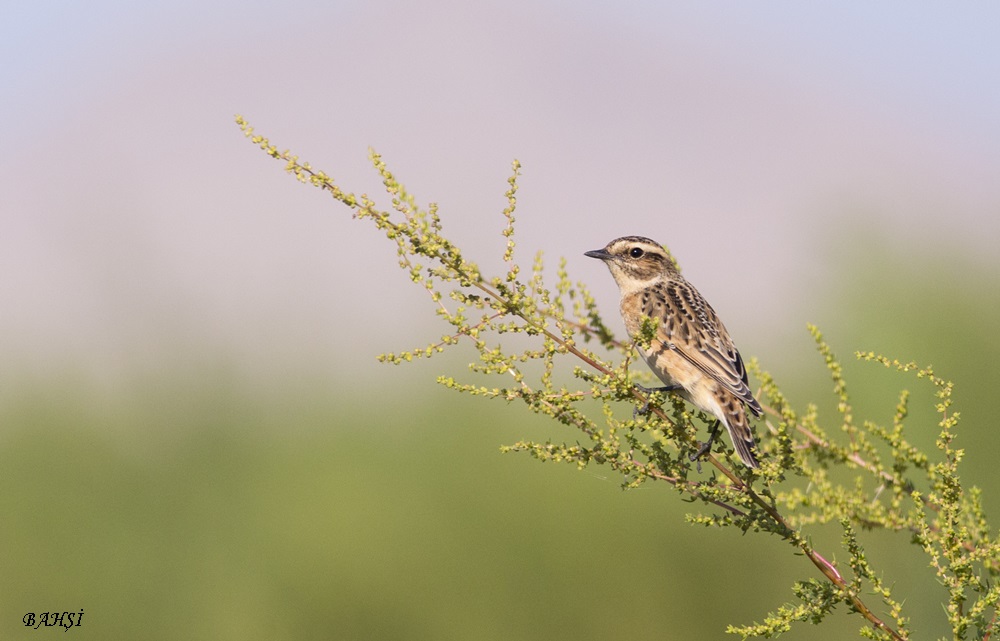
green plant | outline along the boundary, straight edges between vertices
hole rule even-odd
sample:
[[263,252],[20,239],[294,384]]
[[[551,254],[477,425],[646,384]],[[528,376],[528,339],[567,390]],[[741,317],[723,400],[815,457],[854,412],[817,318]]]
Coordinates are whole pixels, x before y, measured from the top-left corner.
[[[693,473],[688,454],[697,448],[696,426],[708,418],[692,412],[681,400],[654,392],[649,399],[634,383],[649,380],[649,374],[629,371],[635,345],[612,336],[586,286],[569,280],[565,260],[560,261],[553,286],[546,284],[541,253],[526,271],[515,258],[514,226],[519,165],[515,160],[507,189],[502,229],[506,274],[489,278],[445,236],[436,205],[421,208],[373,150],[369,156],[392,203],[382,210],[372,198],[345,191],[329,176],[258,136],[241,116],[236,119],[244,134],[300,181],[322,189],[395,241],[400,268],[438,304],[437,314],[452,329],[437,342],[418,349],[380,355],[381,360],[394,364],[435,355],[464,340],[473,346],[478,359],[469,368],[495,385],[467,383],[442,375],[437,382],[458,392],[519,403],[579,432],[578,442],[523,441],[501,448],[507,452],[525,452],[542,461],[606,465],[621,476],[623,486],[630,489],[648,482],[662,482],[705,509],[686,518],[694,524],[778,535],[820,573],[792,585],[796,601],[781,606],[759,623],[727,628],[744,638],[777,636],[797,621],[819,623],[839,605],[864,618],[861,636],[874,639],[910,639],[912,634],[902,601],[893,596],[892,584],[870,565],[859,532],[880,529],[906,537],[926,554],[946,594],[944,608],[954,639],[990,639],[995,631],[1000,588],[993,582],[1000,568],[1000,545],[990,533],[977,488],[963,488],[958,473],[963,451],[952,446],[959,413],[951,411],[952,384],[913,363],[902,363],[868,352],[856,356],[930,383],[941,428],[933,455],[920,451],[905,438],[910,392],[900,392],[891,426],[854,419],[841,366],[815,326],[809,328],[833,381],[839,414],[836,438],[822,426],[816,405],[797,411],[755,359],[750,362],[766,416],[761,442],[761,469],[751,470],[731,460],[721,441],[705,460],[716,469],[709,477]],[[847,562],[837,566],[814,546],[806,528],[839,527]],[[649,417],[636,417],[631,408],[651,402]],[[527,336],[527,348],[512,349],[513,335]]]

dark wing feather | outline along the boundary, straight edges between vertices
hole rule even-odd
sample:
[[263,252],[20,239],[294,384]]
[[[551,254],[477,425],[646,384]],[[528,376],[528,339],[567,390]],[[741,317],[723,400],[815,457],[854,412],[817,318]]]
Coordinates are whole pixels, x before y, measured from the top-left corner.
[[643,313],[648,316],[654,316],[654,305],[658,302],[665,307],[664,330],[678,353],[701,371],[715,380],[741,400],[757,416],[762,415],[762,409],[749,388],[747,372],[741,356],[716,313],[695,288],[681,278],[657,285],[655,293],[645,303]]

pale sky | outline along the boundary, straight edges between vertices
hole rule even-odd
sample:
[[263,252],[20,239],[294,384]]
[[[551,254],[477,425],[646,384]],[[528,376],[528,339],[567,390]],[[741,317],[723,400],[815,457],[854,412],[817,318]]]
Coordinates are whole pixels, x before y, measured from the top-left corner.
[[[439,201],[446,228],[483,265],[499,264],[505,183],[513,157],[524,164],[517,217],[524,259],[543,249],[554,267],[557,256],[568,256],[571,277],[588,281],[615,322],[615,288],[604,268],[581,255],[619,235],[644,234],[669,245],[686,272],[745,343],[760,345],[811,320],[809,307],[836,280],[836,262],[850,259],[850,240],[859,219],[920,247],[958,248],[992,267],[1000,217],[1000,4],[585,2],[306,2],[290,4],[255,2],[8,2],[0,11],[0,116],[2,213],[0,217],[0,354],[10,366],[5,376],[44,375],[67,364],[100,375],[123,372],[210,345],[249,370],[284,366],[336,371],[346,354],[372,365],[373,354],[415,346],[440,335],[421,293],[396,269],[393,246],[319,192],[297,184],[241,137],[231,119],[239,112],[282,148],[290,148],[355,191],[378,192],[366,155],[371,144],[421,202]],[[773,304],[787,313],[764,319],[756,310]]]

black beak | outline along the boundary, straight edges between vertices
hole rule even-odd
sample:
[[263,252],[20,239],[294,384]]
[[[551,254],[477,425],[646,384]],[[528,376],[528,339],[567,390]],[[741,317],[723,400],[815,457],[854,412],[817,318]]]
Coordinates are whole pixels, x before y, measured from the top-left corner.
[[584,253],[585,256],[598,259],[604,261],[608,260],[612,258],[611,254],[604,249],[603,249],[589,251]]

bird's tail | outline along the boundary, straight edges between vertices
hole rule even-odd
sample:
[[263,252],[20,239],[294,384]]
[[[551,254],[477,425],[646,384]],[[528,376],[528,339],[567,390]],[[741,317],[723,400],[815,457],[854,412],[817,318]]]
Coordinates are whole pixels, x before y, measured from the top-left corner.
[[727,395],[725,401],[721,403],[725,416],[723,420],[734,446],[736,452],[744,464],[751,468],[759,468],[759,462],[756,455],[756,446],[752,430],[749,424],[746,412],[742,402],[732,395]]

